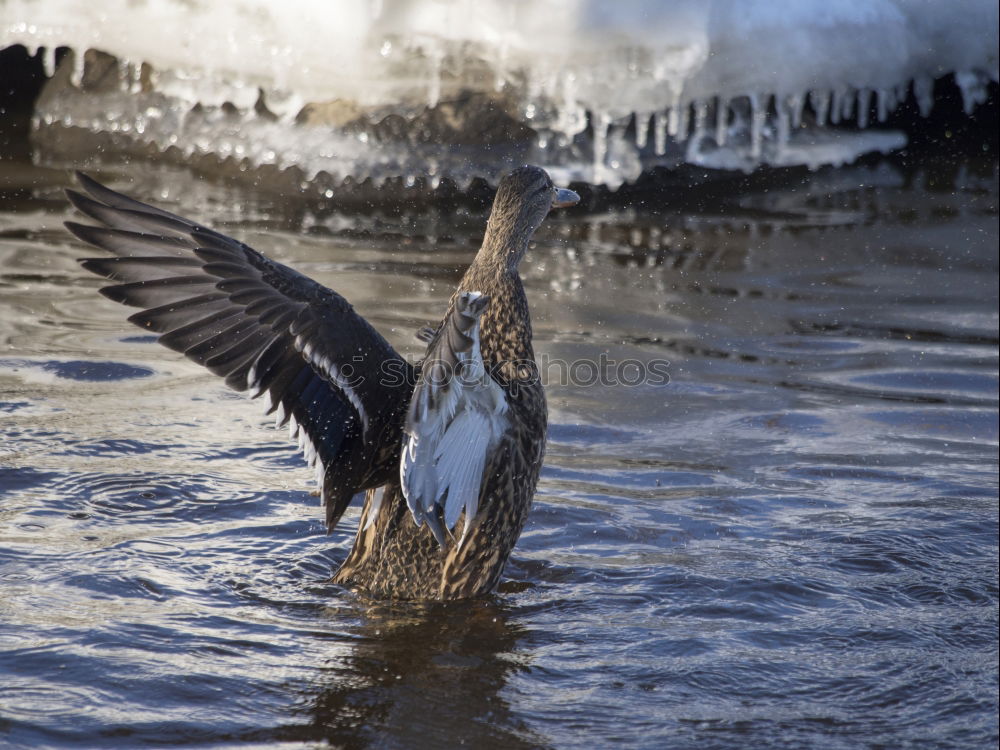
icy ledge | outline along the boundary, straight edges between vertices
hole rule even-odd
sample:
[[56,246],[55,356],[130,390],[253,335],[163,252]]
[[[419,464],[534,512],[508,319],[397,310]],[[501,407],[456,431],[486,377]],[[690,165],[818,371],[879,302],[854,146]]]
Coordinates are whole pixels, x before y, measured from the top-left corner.
[[[171,153],[180,158],[211,157],[247,168],[297,169],[308,183],[323,175],[328,181],[447,176],[462,184],[475,177],[491,179],[512,163],[530,161],[548,166],[560,179],[617,185],[651,166],[692,163],[714,168],[750,170],[761,164],[816,166],[849,162],[865,151],[897,149],[906,143],[901,134],[867,129],[873,121],[883,120],[911,93],[925,114],[931,110],[934,78],[954,72],[969,113],[984,97],[988,81],[998,79],[998,11],[994,0],[698,0],[617,2],[556,0],[510,1],[374,0],[330,4],[316,0],[212,2],[208,0],[102,0],[0,0],[0,45],[21,44],[44,57],[49,75],[55,74],[55,48],[71,48],[40,102],[35,121],[43,142],[58,152],[93,149],[84,134],[97,134],[103,147],[142,153]],[[849,121],[857,131],[832,128]]]

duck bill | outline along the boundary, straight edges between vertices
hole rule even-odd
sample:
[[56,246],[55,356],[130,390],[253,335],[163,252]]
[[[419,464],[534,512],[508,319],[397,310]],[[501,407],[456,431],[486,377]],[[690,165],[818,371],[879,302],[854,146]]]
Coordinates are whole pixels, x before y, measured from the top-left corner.
[[552,205],[552,208],[562,208],[572,206],[578,203],[580,199],[580,196],[572,190],[559,188],[556,192]]

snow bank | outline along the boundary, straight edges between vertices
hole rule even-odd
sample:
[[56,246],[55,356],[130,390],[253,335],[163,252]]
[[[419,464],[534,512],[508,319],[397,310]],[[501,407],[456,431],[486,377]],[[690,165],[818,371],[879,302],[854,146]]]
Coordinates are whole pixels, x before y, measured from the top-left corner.
[[[254,165],[298,166],[304,173],[377,178],[430,171],[455,177],[492,176],[490,163],[528,159],[545,164],[564,177],[616,184],[653,164],[697,163],[715,167],[750,169],[762,163],[819,165],[849,161],[865,150],[899,148],[902,136],[864,131],[872,119],[884,118],[912,90],[925,113],[931,106],[932,79],[955,72],[970,111],[984,96],[986,82],[998,79],[998,12],[995,0],[621,0],[360,0],[331,3],[318,0],[238,0],[222,3],[205,0],[0,0],[0,47],[19,43],[44,56],[51,76],[56,46],[71,47],[69,87],[45,100],[37,123],[121,133],[154,145],[235,157]],[[87,90],[83,52],[100,49],[118,60],[117,87]],[[482,131],[483,110],[519,123],[527,137],[496,138]],[[858,124],[860,133],[824,132],[824,127],[847,121]],[[451,143],[434,143],[450,121]],[[400,128],[384,126],[390,114],[403,119]],[[482,110],[468,118],[463,107]]]

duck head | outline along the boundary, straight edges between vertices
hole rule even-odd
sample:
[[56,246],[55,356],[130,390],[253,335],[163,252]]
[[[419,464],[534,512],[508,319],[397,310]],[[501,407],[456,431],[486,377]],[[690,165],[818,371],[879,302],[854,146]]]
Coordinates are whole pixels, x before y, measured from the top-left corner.
[[509,269],[516,269],[527,248],[530,239],[551,209],[576,205],[580,196],[571,190],[555,187],[547,172],[539,167],[530,165],[518,168],[506,175],[499,184],[484,238],[482,251],[493,261],[500,261]]

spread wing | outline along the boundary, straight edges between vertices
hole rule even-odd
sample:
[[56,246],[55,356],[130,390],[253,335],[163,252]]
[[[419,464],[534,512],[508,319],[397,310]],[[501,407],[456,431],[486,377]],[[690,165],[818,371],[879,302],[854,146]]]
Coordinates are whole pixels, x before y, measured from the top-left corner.
[[158,341],[221,376],[231,388],[264,397],[279,426],[287,423],[320,482],[328,526],[332,530],[355,494],[392,480],[397,469],[404,411],[412,393],[413,369],[342,296],[288,267],[268,259],[243,243],[108,189],[85,175],[77,175],[88,196],[69,189],[66,196],[77,209],[104,227],[67,222],[66,227],[81,240],[111,252],[111,257],[81,259],[83,267],[116,283],[100,290],[108,299],[141,309],[128,320],[159,335]]
[[487,371],[480,352],[479,337],[480,319],[490,300],[479,292],[463,292],[457,296],[454,306],[429,346],[407,415],[400,469],[402,490],[417,526],[425,521],[441,545],[445,545],[445,529],[451,531],[464,510],[463,540],[476,516],[487,458],[508,425],[506,394]]

